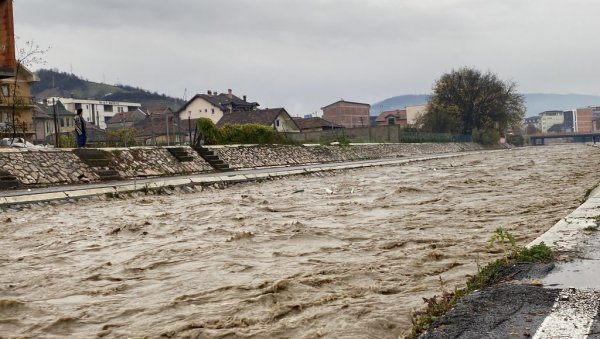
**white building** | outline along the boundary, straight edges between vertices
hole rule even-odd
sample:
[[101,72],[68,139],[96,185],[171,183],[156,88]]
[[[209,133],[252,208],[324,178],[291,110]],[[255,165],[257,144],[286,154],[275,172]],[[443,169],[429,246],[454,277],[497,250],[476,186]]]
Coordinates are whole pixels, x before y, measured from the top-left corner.
[[539,114],[540,119],[539,128],[542,133],[548,133],[551,127],[555,125],[563,125],[564,121],[564,116],[563,111],[546,111]]
[[76,113],[76,110],[80,108],[84,111],[82,114],[85,120],[103,129],[107,127],[106,122],[112,118],[115,114],[125,112],[137,110],[141,107],[140,103],[108,101],[90,100],[71,98],[52,97],[47,99],[50,106],[54,102],[60,101],[65,107],[69,111]]
[[423,104],[421,105],[407,106],[405,107],[407,119],[407,125],[412,126],[416,125],[417,121],[421,116],[427,112],[427,104]]

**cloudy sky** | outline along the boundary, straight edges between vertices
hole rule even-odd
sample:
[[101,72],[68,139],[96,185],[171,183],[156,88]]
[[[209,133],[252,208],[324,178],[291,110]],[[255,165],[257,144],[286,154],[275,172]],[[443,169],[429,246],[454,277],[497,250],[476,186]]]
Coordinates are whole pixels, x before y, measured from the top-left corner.
[[236,95],[244,95],[266,107],[284,107],[293,115],[307,114],[340,99],[371,103],[396,95],[429,93],[433,83],[442,73],[465,66],[494,71],[503,79],[517,81],[521,92],[600,94],[600,44],[598,40],[600,1],[594,0],[203,0],[59,0],[14,0],[15,33],[20,45],[29,40],[52,48],[44,57],[47,63],[41,67],[70,72],[92,81],[125,84],[182,98],[187,89],[187,98],[210,89],[225,92],[231,87]]

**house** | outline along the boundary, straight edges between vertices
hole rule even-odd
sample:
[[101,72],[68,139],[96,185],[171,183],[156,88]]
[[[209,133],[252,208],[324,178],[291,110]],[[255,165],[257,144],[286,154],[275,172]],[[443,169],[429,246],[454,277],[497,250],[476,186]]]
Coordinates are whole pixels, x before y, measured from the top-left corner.
[[376,119],[377,126],[395,125],[406,126],[408,125],[407,120],[407,110],[394,110],[392,111],[385,111],[380,114]]
[[9,78],[14,77],[15,71],[17,66],[15,50],[14,29],[12,0],[0,0],[0,75],[0,79]]
[[48,102],[53,100],[62,102],[66,109],[74,113],[81,108],[82,110],[82,115],[86,121],[103,129],[107,128],[106,123],[108,121],[117,113],[132,111],[141,108],[141,103],[93,100],[88,100],[72,98],[65,98],[55,97],[53,98],[48,98]]
[[248,111],[241,111],[224,114],[222,118],[218,121],[217,126],[220,127],[228,124],[233,125],[256,124],[269,126],[279,132],[300,132],[300,129],[293,119],[292,119],[284,108],[275,108],[273,109],[267,109]]
[[222,118],[225,113],[244,112],[255,110],[260,105],[255,102],[248,102],[245,94],[242,99],[234,95],[230,88],[227,93],[220,93],[209,91],[205,94],[197,94],[185,104],[176,112],[178,115],[180,120],[207,118],[211,119],[215,124]]
[[55,132],[55,126],[58,127],[59,133],[66,132],[74,132],[74,121],[75,113],[68,111],[60,101],[49,107],[46,100],[43,104],[36,104],[34,107],[33,117],[34,141],[36,143],[45,143],[49,135],[53,135]]
[[184,123],[179,121],[176,114],[169,108],[148,110],[144,119],[133,124],[132,126],[136,131],[136,140],[139,144],[146,145],[173,145],[184,142],[188,139],[188,128],[184,127]]
[[15,71],[16,76],[0,79],[0,137],[12,137],[13,121],[16,128],[17,134],[30,142],[33,141],[34,134],[33,123],[33,117],[34,103],[30,93],[31,85],[39,80],[35,74],[19,63]]
[[299,128],[301,132],[306,132],[321,131],[328,130],[339,129],[343,128],[343,126],[326,120],[319,117],[312,117],[304,118],[294,117],[293,119],[296,124]]
[[347,128],[361,127],[365,127],[369,125],[370,105],[364,103],[352,102],[341,99],[341,100],[321,108],[323,112],[323,118],[328,121],[341,125]]
[[106,122],[107,130],[114,129],[112,130],[119,129],[126,129],[131,128],[137,123],[142,121],[146,119],[147,115],[140,108],[134,110],[126,112],[117,113]]

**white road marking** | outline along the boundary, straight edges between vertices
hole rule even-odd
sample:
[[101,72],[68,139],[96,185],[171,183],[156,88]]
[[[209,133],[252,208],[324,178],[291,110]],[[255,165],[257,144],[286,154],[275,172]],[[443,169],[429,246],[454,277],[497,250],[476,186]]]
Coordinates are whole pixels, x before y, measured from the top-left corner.
[[598,309],[600,302],[600,291],[588,290],[577,290],[573,288],[569,288],[561,291],[554,305],[551,313],[547,316],[538,329],[532,339],[546,339],[573,338],[582,339],[587,338],[595,317],[598,313]]

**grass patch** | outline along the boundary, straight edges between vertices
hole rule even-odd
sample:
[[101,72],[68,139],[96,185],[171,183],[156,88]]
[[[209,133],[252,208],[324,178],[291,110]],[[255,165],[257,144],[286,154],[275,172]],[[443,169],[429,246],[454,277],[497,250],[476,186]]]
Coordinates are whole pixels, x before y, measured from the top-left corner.
[[595,232],[599,231],[598,226],[588,226],[583,229],[586,232]]
[[500,273],[504,268],[511,266],[517,263],[539,263],[551,261],[554,256],[552,249],[543,242],[529,248],[523,247],[519,248],[515,247],[510,239],[515,239],[509,233],[503,230],[496,230],[490,242],[493,243],[501,239],[500,243],[504,245],[505,239],[513,251],[506,250],[504,257],[493,262],[482,268],[478,269],[478,273],[467,281],[466,286],[460,289],[456,288],[452,293],[445,290],[443,282],[440,276],[441,288],[442,291],[441,296],[434,296],[431,298],[422,298],[427,305],[425,310],[414,312],[411,317],[413,325],[411,333],[407,338],[412,339],[416,339],[423,333],[439,318],[448,312],[460,300],[474,291],[490,286],[499,281],[502,277]]

